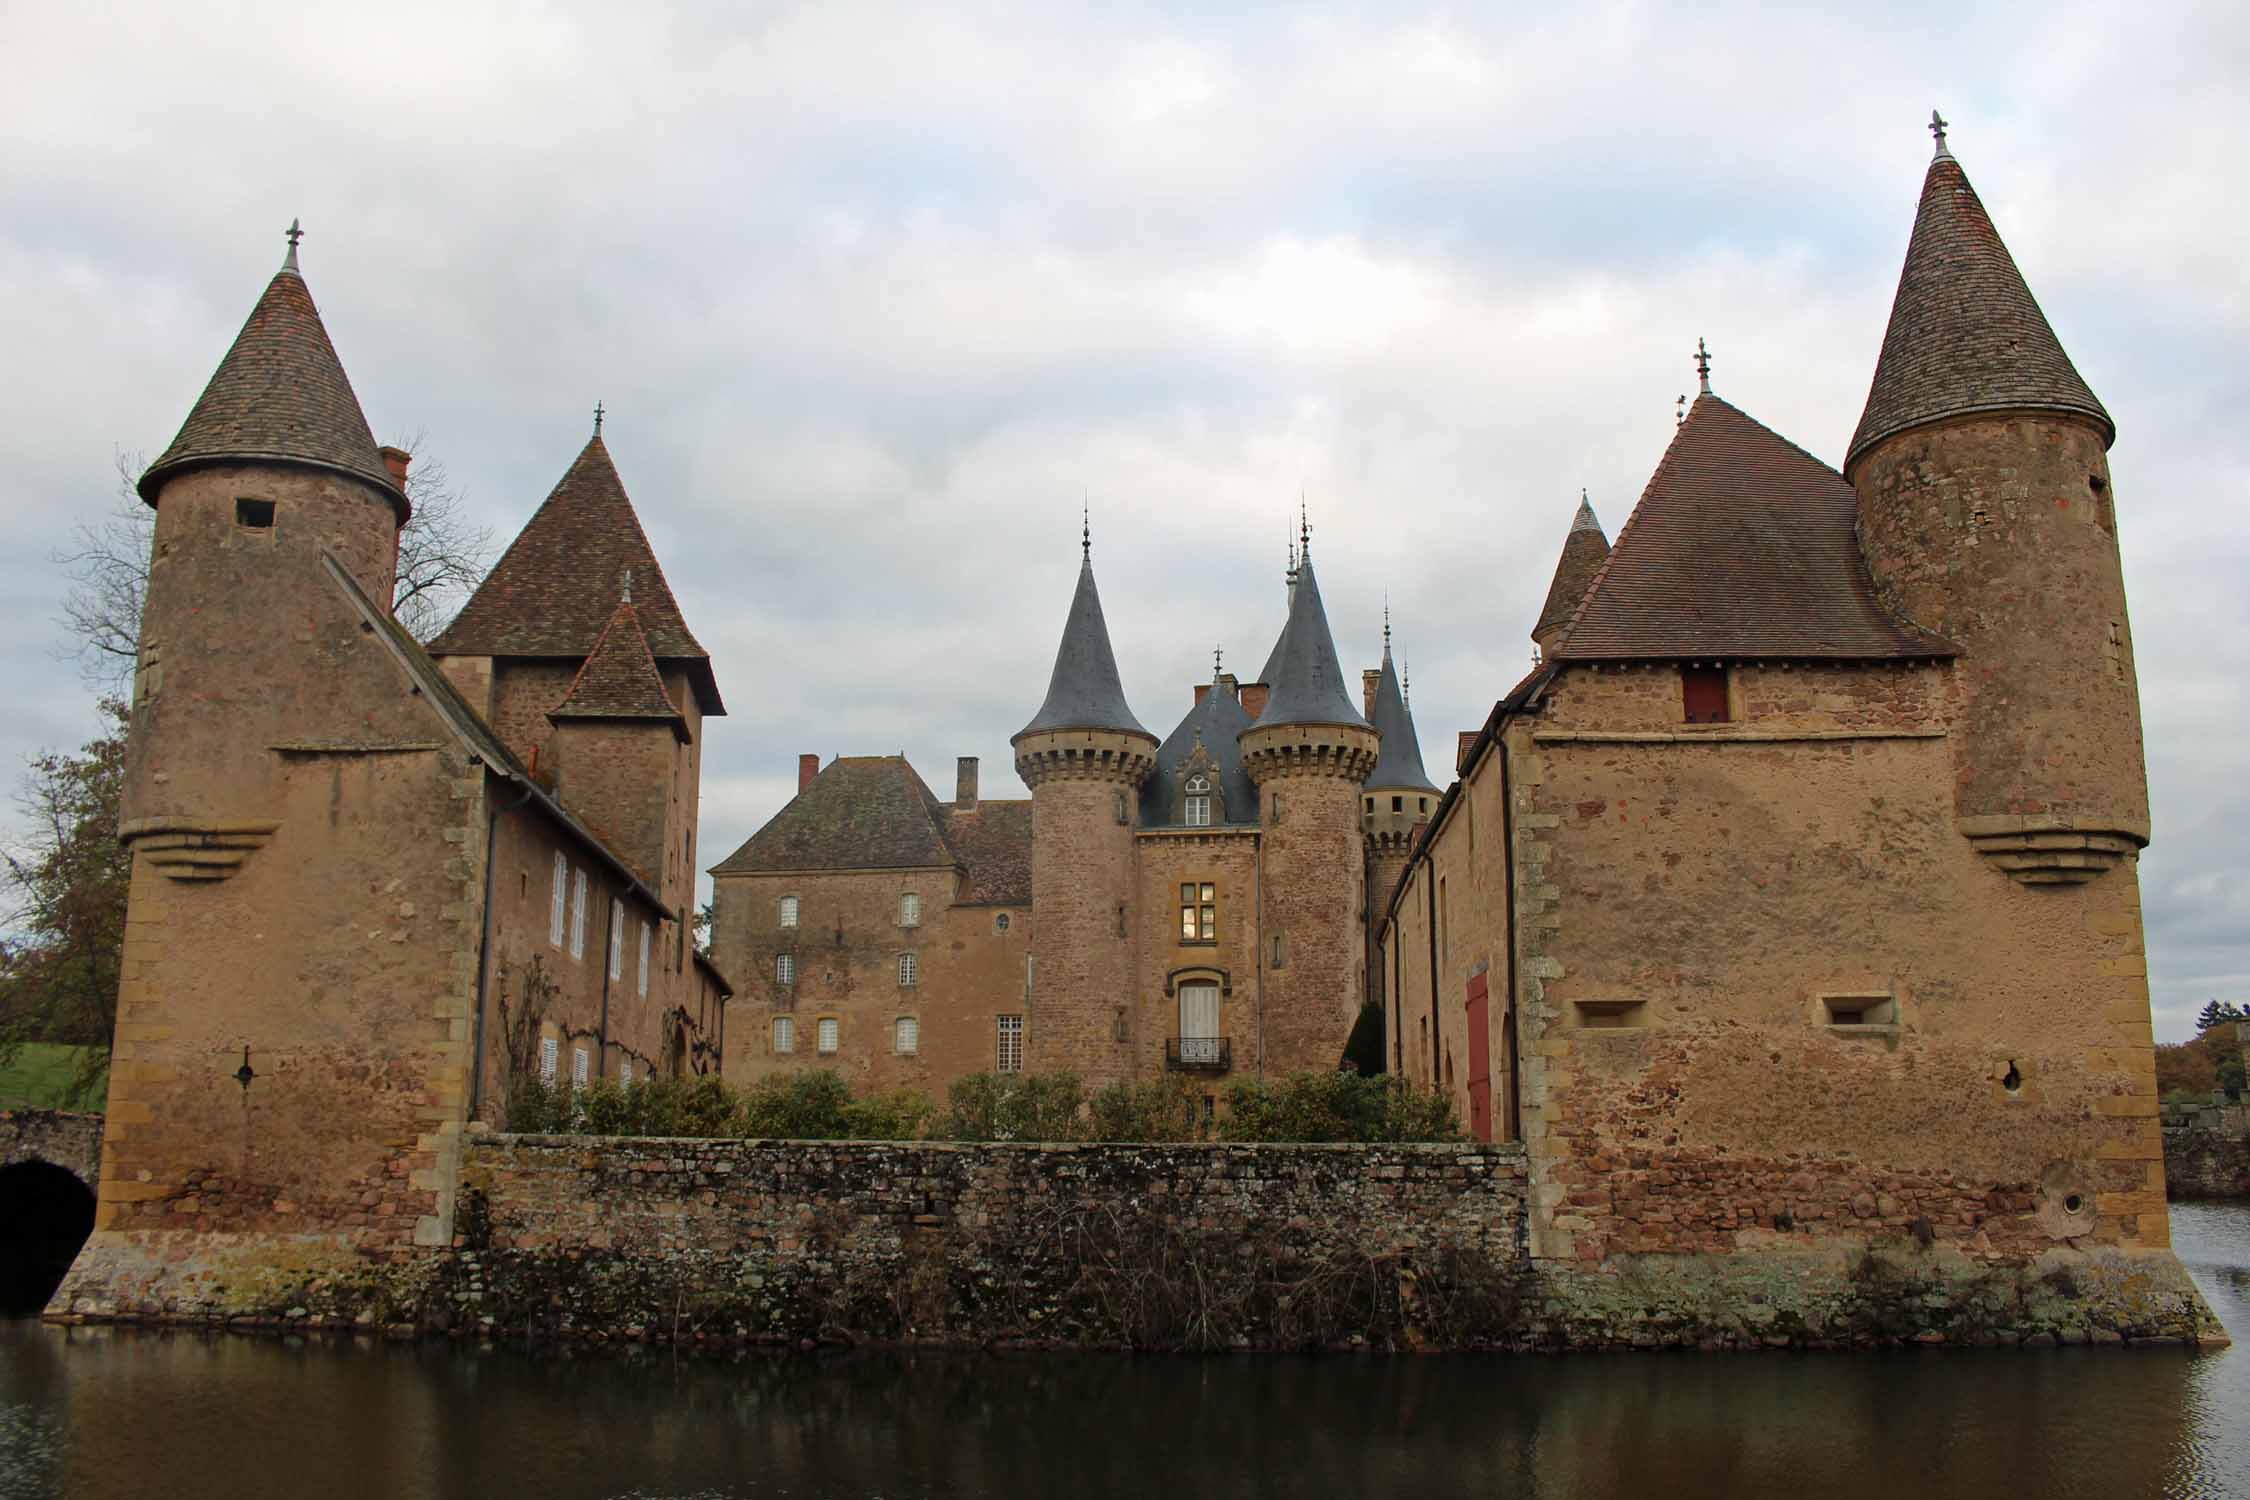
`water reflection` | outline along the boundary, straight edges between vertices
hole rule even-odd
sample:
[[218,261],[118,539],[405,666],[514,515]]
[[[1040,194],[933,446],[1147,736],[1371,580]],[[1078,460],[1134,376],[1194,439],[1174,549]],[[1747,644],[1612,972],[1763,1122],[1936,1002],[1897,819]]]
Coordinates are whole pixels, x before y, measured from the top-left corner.
[[[1815,1355],[1249,1359],[839,1356],[677,1363],[661,1356],[558,1359],[433,1347],[298,1345],[235,1338],[55,1330],[23,1323],[0,1326],[0,1496],[140,1496],[158,1488],[180,1497],[531,1496],[1150,1496],[1368,1495],[1558,1497],[1677,1495],[2088,1497],[2250,1494],[2250,1349],[2201,1356],[2173,1350],[1933,1351]],[[2230,1327],[2250,1332],[2250,1207],[2183,1205],[2174,1222],[2181,1253]]]

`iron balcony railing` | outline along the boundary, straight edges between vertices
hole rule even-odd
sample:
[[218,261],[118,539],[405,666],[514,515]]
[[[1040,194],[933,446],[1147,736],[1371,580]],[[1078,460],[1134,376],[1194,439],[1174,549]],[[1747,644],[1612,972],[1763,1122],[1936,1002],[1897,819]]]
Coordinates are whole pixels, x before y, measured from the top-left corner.
[[1167,1066],[1169,1070],[1225,1072],[1231,1068],[1231,1039],[1227,1037],[1199,1036],[1195,1037],[1174,1037],[1167,1040]]

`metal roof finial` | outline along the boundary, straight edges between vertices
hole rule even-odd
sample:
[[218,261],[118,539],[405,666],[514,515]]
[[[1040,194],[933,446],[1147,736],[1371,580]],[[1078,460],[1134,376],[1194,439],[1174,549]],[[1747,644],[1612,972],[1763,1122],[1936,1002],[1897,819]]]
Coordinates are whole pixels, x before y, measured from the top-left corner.
[[1712,394],[1709,374],[1712,361],[1703,338],[1699,337],[1696,362],[1700,383],[1700,393],[1704,395]]
[[1301,561],[1309,560],[1310,538],[1309,511],[1301,488],[1300,503],[1300,538],[1299,555]]
[[1082,558],[1090,564],[1090,500],[1082,497]]
[[1411,683],[1410,664],[1402,663],[1402,703],[1410,712],[1411,708]]
[[290,227],[285,233],[289,248],[286,253],[283,269],[292,272],[298,272],[298,244],[303,235],[299,219],[293,218]]
[[1946,133],[1948,124],[1936,109],[1932,110],[1929,128],[1935,140],[1934,159],[1953,159],[1947,144]]
[[1392,649],[1392,633],[1387,589],[1384,596],[1383,615],[1383,653],[1385,661],[1390,658]]
[[1677,397],[1675,419],[1676,426],[1683,424],[1687,399],[1684,393]]
[[1214,680],[1223,675],[1223,647],[1215,645],[1214,650]]
[[594,418],[593,435],[597,438],[601,437],[605,412],[603,404],[598,400],[594,412]]

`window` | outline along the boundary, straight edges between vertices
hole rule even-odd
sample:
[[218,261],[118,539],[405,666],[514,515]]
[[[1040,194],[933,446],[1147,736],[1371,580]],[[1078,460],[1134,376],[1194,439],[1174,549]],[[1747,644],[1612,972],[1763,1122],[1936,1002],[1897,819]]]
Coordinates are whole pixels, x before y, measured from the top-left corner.
[[899,925],[903,927],[915,927],[919,925],[921,912],[920,899],[918,893],[908,892],[901,895],[899,909]]
[[1285,966],[1287,954],[1285,934],[1275,933],[1271,939],[1271,954],[1270,967],[1277,968]]
[[1218,985],[1211,983],[1181,984],[1178,991],[1179,1019],[1179,1061],[1182,1066],[1217,1066],[1224,1059],[1224,1049],[1220,1034],[1220,994]]
[[994,923],[996,932],[1003,933],[1009,930],[1011,923],[1010,913],[1000,912],[995,915]]
[[1212,805],[1210,778],[1201,774],[1188,777],[1184,785],[1185,796],[1183,821],[1188,826],[1197,827],[1210,826],[1212,822]]
[[799,923],[799,897],[792,895],[781,897],[779,903],[779,926],[786,929],[798,927]]
[[996,1071],[1002,1073],[1019,1073],[1023,1071],[1023,1018],[1019,1016],[998,1016],[997,1022]]
[[650,964],[651,926],[645,920],[640,924],[639,935],[638,978],[638,993],[643,997],[647,996]]
[[559,1040],[554,1037],[542,1037],[540,1044],[539,1076],[542,1082],[551,1084],[556,1080],[559,1060]]
[[1181,883],[1180,888],[1180,917],[1181,941],[1187,943],[1215,942],[1216,917],[1215,884],[1207,883]]
[[560,949],[564,943],[566,906],[569,881],[569,864],[565,855],[559,852],[554,857],[553,885],[550,926],[550,945]]
[[916,1055],[918,1051],[918,1019],[914,1017],[899,1017],[894,1023],[894,1051],[897,1055],[906,1056]]
[[613,899],[608,940],[608,978],[614,982],[621,978],[624,925],[624,908],[621,901]]
[[583,960],[585,948],[586,916],[588,889],[588,878],[585,870],[580,869],[575,872],[572,903],[570,952],[574,960]]
[[775,956],[775,981],[778,985],[789,986],[794,984],[795,976],[795,955],[784,953]]
[[822,1055],[834,1055],[839,1050],[840,1036],[840,1020],[834,1017],[824,1017],[817,1020],[817,1052]]
[[898,955],[898,980],[901,987],[914,987],[918,980],[918,958],[914,953],[909,952]]
[[573,1049],[572,1078],[574,1086],[583,1088],[588,1083],[590,1075],[590,1058],[588,1050],[582,1046]]
[[795,1048],[795,1037],[794,1018],[786,1016],[774,1017],[772,1024],[772,1049],[777,1054],[793,1053]]
[[250,530],[270,530],[275,525],[276,501],[248,498],[237,498],[235,510],[236,526]]
[[1687,723],[1721,723],[1729,721],[1727,672],[1723,667],[1682,666],[1681,671],[1684,717]]
[[620,1060],[619,1071],[619,1080],[621,1088],[630,1088],[633,1082],[633,1067],[630,1059]]
[[1403,811],[1403,795],[1394,795],[1391,800],[1392,805],[1391,810],[1395,814]]

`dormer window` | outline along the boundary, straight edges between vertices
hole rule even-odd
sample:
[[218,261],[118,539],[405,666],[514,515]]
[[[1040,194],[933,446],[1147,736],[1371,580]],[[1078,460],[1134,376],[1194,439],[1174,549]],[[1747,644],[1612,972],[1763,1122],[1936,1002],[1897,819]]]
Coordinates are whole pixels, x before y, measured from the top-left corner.
[[1187,777],[1184,784],[1183,822],[1189,827],[1208,827],[1213,823],[1213,802],[1211,778],[1203,773]]

